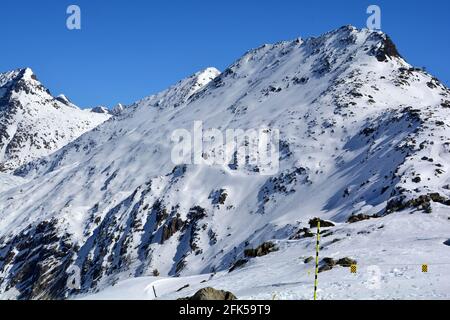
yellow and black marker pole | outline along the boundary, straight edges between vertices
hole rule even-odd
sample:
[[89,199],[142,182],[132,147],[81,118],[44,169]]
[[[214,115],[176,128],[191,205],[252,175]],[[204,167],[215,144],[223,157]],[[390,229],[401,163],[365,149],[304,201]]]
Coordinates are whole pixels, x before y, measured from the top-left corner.
[[316,250],[316,264],[315,271],[314,290],[314,300],[317,300],[317,290],[318,280],[319,262],[319,251],[320,245],[319,247],[320,235],[320,219],[317,219],[317,231]]

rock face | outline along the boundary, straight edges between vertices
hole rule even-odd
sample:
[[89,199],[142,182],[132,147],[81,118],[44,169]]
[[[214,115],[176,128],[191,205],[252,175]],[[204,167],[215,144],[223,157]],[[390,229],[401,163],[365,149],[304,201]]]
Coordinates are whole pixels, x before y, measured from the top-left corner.
[[[8,79],[26,77],[24,81],[2,82],[1,100],[11,118],[2,124],[7,130],[0,130],[2,144],[1,155],[11,169],[18,163],[28,162],[13,171],[27,182],[0,192],[0,296],[9,295],[15,290],[19,298],[63,298],[76,294],[65,286],[68,267],[80,268],[81,288],[75,293],[87,293],[112,285],[119,275],[151,276],[156,268],[161,276],[188,276],[229,270],[251,247],[250,257],[272,252],[273,247],[259,245],[276,241],[280,251],[251,261],[252,265],[280,257],[291,243],[305,249],[301,256],[310,256],[315,240],[312,230],[320,219],[322,227],[333,227],[334,233],[320,242],[332,254],[333,246],[344,246],[346,234],[366,223],[345,224],[351,216],[365,215],[381,217],[367,222],[371,232],[387,232],[391,224],[385,223],[384,230],[373,225],[384,219],[396,219],[398,211],[421,214],[426,210],[437,214],[425,216],[431,221],[446,215],[450,166],[450,123],[450,91],[431,75],[406,63],[392,47],[384,33],[345,26],[315,38],[265,45],[248,52],[221,73],[211,67],[182,80],[166,90],[143,99],[123,109],[120,113],[46,157],[31,161],[9,161],[28,148],[11,145],[13,135],[18,142],[40,139],[41,133],[28,139],[16,132],[17,114],[28,118],[26,107],[32,106],[36,114],[49,108],[49,116],[68,107],[54,100],[30,75],[9,75]],[[279,169],[271,175],[263,175],[261,163],[252,163],[250,155],[241,164],[231,160],[211,165],[205,160],[221,150],[206,148],[192,153],[185,163],[173,162],[174,132],[192,132],[194,123],[202,119],[203,130],[252,129],[279,129]],[[378,248],[389,249],[393,242],[380,236],[376,242]],[[354,242],[347,247],[340,247],[339,256],[351,255],[346,250],[359,243]],[[22,97],[47,102],[36,105],[16,96],[17,91]],[[421,237],[435,237],[425,225]],[[403,238],[408,239],[418,236],[407,228]],[[240,268],[226,275],[233,277],[250,268]],[[56,116],[49,124],[67,125]],[[241,148],[247,148],[249,141],[235,142]],[[196,155],[206,161],[196,164],[193,160]],[[412,181],[419,173],[422,181],[416,183]],[[88,118],[104,115],[88,112]],[[32,261],[32,268],[27,267],[25,258]],[[33,239],[39,236],[43,239],[41,245]],[[52,227],[42,227],[50,222]]]
[[290,240],[298,240],[304,238],[310,238],[315,236],[315,234],[311,232],[311,230],[307,228],[302,228],[298,230],[297,231],[294,235],[293,234],[290,238]]
[[189,300],[237,300],[236,296],[232,293],[227,291],[219,290],[209,287],[201,289],[194,294]]
[[50,154],[77,138],[82,134],[94,128],[108,119],[110,115],[92,115],[87,111],[81,110],[72,103],[64,96],[53,97],[48,90],[38,81],[31,69],[26,68],[0,74],[0,172],[10,172],[28,162]]

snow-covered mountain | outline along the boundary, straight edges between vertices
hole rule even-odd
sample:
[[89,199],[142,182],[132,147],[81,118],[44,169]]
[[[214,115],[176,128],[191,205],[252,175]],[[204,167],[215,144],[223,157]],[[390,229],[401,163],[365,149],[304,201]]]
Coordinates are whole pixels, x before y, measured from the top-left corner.
[[52,153],[86,132],[108,119],[110,115],[92,114],[86,110],[81,110],[71,102],[63,95],[54,98],[50,93],[37,79],[30,68],[26,68],[0,74],[0,172],[13,170],[30,161]]
[[[174,298],[185,296],[202,286],[211,285],[230,290],[241,298],[271,298],[275,292],[282,298],[311,298],[313,264],[308,257],[315,255],[314,217],[331,221],[323,234],[321,257],[355,259],[360,267],[376,265],[382,269],[381,281],[387,290],[377,291],[361,288],[366,280],[362,272],[354,278],[341,266],[322,260],[321,298],[423,297],[432,296],[449,298],[449,274],[445,272],[445,259],[450,249],[445,243],[450,237],[450,91],[434,77],[404,61],[385,33],[346,26],[316,38],[300,39],[262,46],[246,54],[221,73],[212,67],[185,79],[164,91],[143,99],[124,109],[115,117],[83,135],[51,155],[26,164],[15,171],[15,175],[24,178],[0,193],[0,295],[5,298],[63,298],[105,290],[98,297],[153,298],[150,284],[157,286],[161,297]],[[234,163],[219,165],[198,164],[176,165],[171,161],[172,133],[178,129],[193,130],[194,122],[202,120],[204,129],[248,129],[266,127],[280,130],[279,171],[271,176],[260,174],[258,166]],[[74,266],[81,268],[81,290],[66,287],[67,270]],[[415,267],[428,262],[435,272],[423,279]],[[178,286],[190,285],[178,293]]]

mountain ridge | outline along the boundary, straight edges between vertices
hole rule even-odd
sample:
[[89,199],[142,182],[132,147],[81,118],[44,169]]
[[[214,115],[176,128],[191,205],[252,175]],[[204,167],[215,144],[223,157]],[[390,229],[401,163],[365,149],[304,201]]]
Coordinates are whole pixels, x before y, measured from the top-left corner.
[[23,68],[0,74],[0,171],[12,171],[21,165],[43,156],[48,155],[57,150],[83,133],[90,130],[108,118],[104,116],[96,115],[92,116],[86,111],[81,110],[69,101],[58,97],[53,97],[48,89],[43,86],[30,68]]

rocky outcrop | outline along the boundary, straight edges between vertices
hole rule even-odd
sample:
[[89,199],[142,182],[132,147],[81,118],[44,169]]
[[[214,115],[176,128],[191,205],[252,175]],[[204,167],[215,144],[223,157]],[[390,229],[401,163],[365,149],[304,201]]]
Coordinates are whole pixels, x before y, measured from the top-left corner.
[[0,273],[10,270],[6,278],[2,281],[6,291],[14,288],[20,292],[19,299],[63,299],[69,291],[66,285],[68,275],[66,271],[68,267],[71,263],[77,249],[73,245],[69,235],[65,234],[60,235],[57,228],[57,221],[52,220],[50,221],[44,221],[36,225],[31,225],[26,230],[4,243],[0,242]]
[[332,222],[323,220],[319,218],[314,218],[309,221],[310,228],[317,228],[319,220],[320,222],[320,226],[321,228],[326,227],[332,227],[336,226]]
[[364,214],[358,214],[356,215],[352,215],[352,216],[348,218],[347,222],[350,223],[354,223],[358,222],[372,218],[371,216]]
[[431,213],[431,202],[436,202],[450,207],[450,199],[443,196],[438,193],[430,193],[426,195],[421,195],[418,197],[406,201],[404,196],[397,197],[389,201],[386,207],[386,212],[387,214],[403,210],[408,208],[412,208],[422,210],[427,213]]
[[401,58],[401,56],[398,51],[395,44],[393,42],[389,36],[385,35],[384,34],[384,39],[380,48],[377,50],[376,55],[377,60],[381,62],[387,62],[389,58],[390,59],[395,58]]
[[233,272],[233,271],[242,267],[248,263],[248,260],[246,259],[240,259],[238,260],[233,264],[229,270],[229,272]]
[[333,259],[333,258],[326,257],[321,260],[319,267],[319,273],[321,272],[328,271],[332,269],[336,266],[349,267],[352,265],[356,265],[357,261],[348,257],[338,259],[338,260]]
[[160,243],[162,244],[178,231],[181,230],[184,225],[184,221],[180,218],[179,213],[178,215],[170,220],[167,224],[163,226],[163,229]]
[[0,73],[0,151],[0,172],[11,172],[23,165],[52,153],[70,143],[84,133],[91,130],[109,118],[108,114],[93,114],[86,110],[81,110],[73,104],[64,96],[54,97],[37,79],[31,69],[25,68],[4,73]]
[[298,240],[300,239],[313,237],[315,236],[314,232],[313,234],[309,228],[300,228],[300,229],[296,231],[296,233],[292,235],[289,239],[292,240]]
[[228,291],[220,290],[215,289],[211,287],[207,287],[197,291],[192,297],[187,298],[183,298],[183,300],[223,300],[227,301],[232,300],[237,300],[237,297],[232,293]]
[[278,249],[274,243],[270,242],[264,242],[264,243],[258,246],[257,248],[253,249],[248,249],[244,250],[244,255],[251,258],[254,257],[258,257],[266,255],[270,253],[278,250]]

